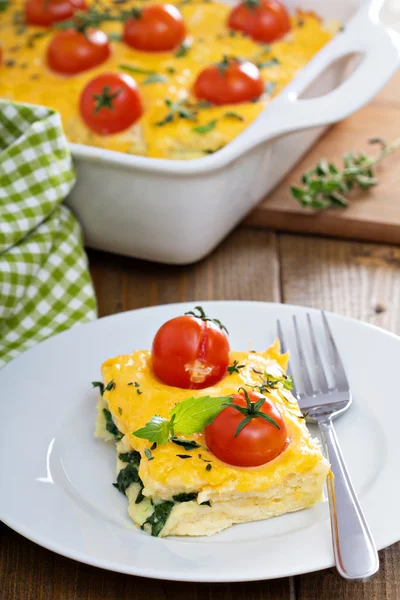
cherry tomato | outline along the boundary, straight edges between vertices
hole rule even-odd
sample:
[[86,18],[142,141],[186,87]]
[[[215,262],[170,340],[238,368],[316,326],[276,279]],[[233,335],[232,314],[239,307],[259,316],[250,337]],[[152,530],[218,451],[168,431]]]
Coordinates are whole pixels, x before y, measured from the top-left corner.
[[107,35],[103,32],[95,29],[89,30],[84,33],[79,32],[73,29],[69,29],[61,32],[54,35],[49,44],[47,50],[47,61],[50,68],[59,73],[69,75],[85,71],[101,64],[109,58],[111,51]]
[[27,0],[25,4],[25,22],[32,25],[48,26],[56,22],[62,21],[71,18],[77,10],[86,10],[86,5],[84,0]]
[[206,318],[203,312],[204,318],[187,315],[175,318],[165,323],[157,332],[154,339],[152,349],[152,364],[155,375],[166,384],[184,389],[200,389],[214,385],[225,375],[229,360],[230,349],[228,340],[226,335],[220,326]]
[[228,26],[232,29],[240,31],[250,36],[255,40],[261,42],[270,43],[282,37],[290,31],[291,25],[289,14],[285,7],[277,0],[246,0],[233,8],[230,13],[228,20]]
[[124,29],[123,39],[126,44],[138,50],[153,52],[170,51],[177,47],[184,39],[186,35],[186,28],[181,14],[176,6],[168,4],[163,5],[153,5],[138,9],[136,15],[126,21]]
[[[248,397],[254,408],[254,403],[264,398],[264,401],[259,409],[235,437],[239,426],[247,416],[232,407],[225,408],[205,430],[205,437],[208,448],[216,457],[225,462],[236,466],[251,467],[259,466],[276,458],[284,449],[287,443],[287,429],[282,415],[273,402],[257,393],[250,391]],[[242,408],[248,408],[244,392],[233,396],[232,402]],[[269,422],[256,415],[260,413],[265,414],[272,418],[276,425]]]
[[124,74],[105,73],[91,80],[82,91],[80,99],[80,113],[87,126],[93,131],[101,135],[109,135],[125,130],[140,118],[143,112],[141,100],[136,82],[131,76]]
[[221,63],[207,67],[198,75],[194,85],[194,92],[198,99],[203,99],[216,105],[233,104],[247,102],[259,97],[264,92],[264,83],[259,70],[254,64],[248,61],[240,61],[236,59],[229,59],[225,57]]

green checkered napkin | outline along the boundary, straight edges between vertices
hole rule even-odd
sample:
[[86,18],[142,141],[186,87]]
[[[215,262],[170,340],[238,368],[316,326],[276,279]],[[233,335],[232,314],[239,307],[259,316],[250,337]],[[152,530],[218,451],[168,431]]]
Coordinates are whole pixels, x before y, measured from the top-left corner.
[[83,248],[80,227],[72,214],[61,203],[75,183],[75,175],[67,142],[63,134],[60,118],[58,114],[46,108],[0,101],[0,368],[20,353],[53,334],[69,328],[77,323],[89,321],[96,317],[96,301]]

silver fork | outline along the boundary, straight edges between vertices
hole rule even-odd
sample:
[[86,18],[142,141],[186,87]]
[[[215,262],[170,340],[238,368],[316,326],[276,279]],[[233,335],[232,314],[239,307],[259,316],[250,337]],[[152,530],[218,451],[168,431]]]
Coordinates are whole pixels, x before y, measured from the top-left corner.
[[[333,420],[350,406],[352,399],[351,392],[343,365],[325,314],[322,312],[323,324],[327,340],[332,374],[334,378],[334,387],[329,387],[310,314],[306,314],[313,353],[313,364],[317,386],[316,390],[313,385],[306,355],[296,317],[292,316],[301,372],[302,390],[293,387],[293,394],[297,399],[301,410],[306,416],[307,421],[318,424],[321,433],[323,450],[331,465],[332,474],[328,476],[327,484],[330,512],[332,539],[335,561],[338,572],[346,579],[357,580],[370,578],[379,570],[379,560],[375,544],[348,474],[334,429]],[[287,351],[281,324],[278,319],[277,326],[283,352]],[[288,375],[292,374],[288,368]]]

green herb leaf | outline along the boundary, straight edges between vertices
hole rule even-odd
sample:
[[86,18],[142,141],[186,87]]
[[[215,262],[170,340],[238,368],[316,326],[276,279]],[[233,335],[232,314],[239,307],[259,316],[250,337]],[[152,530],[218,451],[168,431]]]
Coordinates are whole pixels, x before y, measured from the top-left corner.
[[122,408],[120,407],[118,407],[118,411],[119,415],[122,415],[123,413]]
[[205,467],[206,471],[211,471],[212,467],[212,466],[211,464],[207,464],[206,469]]
[[200,506],[207,506],[211,507],[211,502],[209,501],[205,501],[201,503],[200,502]]
[[156,442],[162,444],[168,443],[170,428],[170,424],[168,420],[160,416],[154,416],[144,427],[137,430],[133,432],[133,435],[137,437],[142,439],[146,439],[152,442]]
[[216,417],[221,411],[226,403],[230,401],[231,397],[227,396],[219,397],[203,396],[198,398],[192,397],[180,402],[172,409],[171,414],[175,416],[174,427],[176,434],[189,435],[203,431]]
[[263,69],[268,68],[279,65],[280,63],[279,59],[278,59],[275,57],[274,57],[270,59],[269,60],[257,62],[256,65],[259,69]]
[[120,471],[117,476],[117,482],[113,484],[120,492],[126,495],[126,491],[129,486],[133,483],[141,483],[136,466],[132,463],[128,463],[128,465],[122,469]]
[[142,524],[142,530],[147,523],[151,526],[151,535],[157,537],[161,532],[164,527],[169,516],[174,506],[174,503],[169,501],[165,501],[158,504],[154,506],[154,511],[150,517]]
[[92,383],[92,387],[94,388],[98,387],[99,389],[100,395],[103,396],[104,392],[104,386],[103,382],[99,381],[93,381]]
[[186,450],[188,451],[196,448],[200,448],[201,447],[196,441],[192,440],[185,440],[174,437],[173,438],[172,436],[171,441],[177,445],[182,447]]
[[110,42],[111,41],[120,41],[122,40],[122,36],[121,34],[116,32],[111,32],[113,33],[108,33],[107,36]]
[[9,0],[0,0],[0,12],[4,12],[9,6]]
[[103,410],[103,414],[105,418],[106,424],[106,430],[113,435],[114,439],[117,441],[121,440],[124,435],[122,432],[120,432],[118,428],[113,421],[111,412],[108,409],[104,408]]
[[231,365],[227,367],[227,372],[231,375],[234,373],[240,373],[239,369],[245,368],[245,365],[240,365],[238,361],[236,360],[233,361],[235,362]]
[[171,66],[170,66],[166,68],[166,71],[170,74],[175,74],[176,72],[176,71],[175,67]]
[[115,389],[116,385],[113,379],[106,385],[108,386],[105,386],[104,391],[111,391]]
[[155,73],[150,75],[141,83],[144,85],[156,83],[164,83],[168,81],[168,79],[166,76]]
[[157,442],[154,442],[151,447],[150,449],[153,451],[154,450],[157,448]]
[[196,500],[198,496],[198,493],[181,493],[173,496],[173,500],[176,502],[182,502],[180,503]]
[[175,57],[177,58],[186,57],[191,47],[190,43],[187,41],[183,41],[181,45],[180,45],[178,49],[175,53]]
[[274,93],[278,83],[270,81],[265,84],[265,86],[264,90],[266,94],[270,96]]
[[197,112],[193,106],[186,98],[176,102],[173,102],[168,98],[164,100],[165,104],[169,110],[166,115],[162,120],[155,123],[156,126],[162,126],[173,121],[177,118],[187,119],[192,121],[196,121],[196,116]]
[[217,123],[217,119],[216,121],[215,119],[204,125],[200,125],[192,128],[193,131],[200,134],[206,134],[213,130]]
[[122,64],[118,65],[119,70],[120,69],[134,74],[140,74],[152,76],[150,75],[156,75],[155,71],[141,68],[134,65]]
[[149,461],[153,460],[155,458],[152,455],[151,451],[147,448],[145,448],[144,451],[145,456],[146,456]]
[[234,119],[242,122],[245,120],[244,117],[237,113],[233,112],[226,112],[223,116],[226,118]]
[[188,459],[192,458],[192,456],[184,454],[177,454],[176,456],[182,459]]

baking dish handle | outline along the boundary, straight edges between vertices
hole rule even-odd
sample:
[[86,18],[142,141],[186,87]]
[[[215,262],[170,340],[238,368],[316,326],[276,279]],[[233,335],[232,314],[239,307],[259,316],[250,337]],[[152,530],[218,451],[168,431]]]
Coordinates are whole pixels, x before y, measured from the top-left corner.
[[[302,77],[288,85],[283,94],[283,105],[281,94],[254,123],[248,141],[250,147],[289,132],[330,124],[340,121],[359,109],[373,98],[393,75],[400,65],[400,35],[392,30],[386,28],[379,20],[379,13],[383,0],[369,0],[349,23],[343,33],[339,33],[320,53],[317,60],[311,61],[302,72]],[[299,99],[300,95],[331,65],[339,59],[354,54],[361,55],[361,61],[352,74],[332,92],[316,98],[306,99]]]

